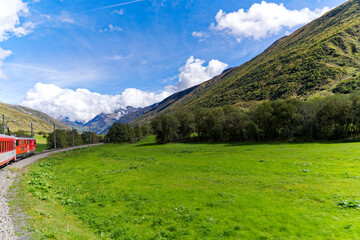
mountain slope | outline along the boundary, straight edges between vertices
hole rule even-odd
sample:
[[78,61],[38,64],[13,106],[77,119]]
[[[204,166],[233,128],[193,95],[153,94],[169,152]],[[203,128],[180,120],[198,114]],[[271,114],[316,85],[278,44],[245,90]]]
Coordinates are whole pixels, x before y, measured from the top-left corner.
[[[104,124],[100,130],[102,130],[103,131],[98,131],[97,134],[107,134],[107,133],[109,129],[112,125],[113,123],[117,122],[125,124],[127,124],[131,122],[137,118],[140,117],[150,111],[154,109],[159,104],[153,104],[153,105],[143,108],[137,109],[136,111],[126,114],[122,116],[118,119],[112,119],[112,121],[107,121],[106,124]],[[110,116],[112,115],[110,114],[109,114]],[[107,117],[106,114],[105,117]]]
[[[338,85],[344,82],[355,82],[360,81],[360,0],[351,0],[296,31],[291,35],[278,40],[261,54],[240,66],[228,70],[216,77],[202,84],[174,95],[161,102],[157,108],[134,121],[133,124],[140,124],[147,121],[160,114],[177,111],[194,109],[198,107],[212,107],[228,105],[239,105],[245,107],[251,104],[268,99],[272,100],[293,97],[305,98],[319,92],[331,93],[336,91]],[[178,99],[173,101],[174,96]]]
[[[68,127],[54,119],[43,113],[26,107],[15,105],[11,105],[0,103],[0,115],[5,114],[5,120],[6,126],[10,128],[10,132],[15,132],[19,130],[23,130],[27,132],[31,132],[31,121],[34,127],[34,132],[38,132],[41,131],[45,132],[49,132],[53,131],[53,124],[55,122],[56,128],[63,129],[68,129]],[[0,133],[2,133],[2,117],[1,115],[0,124],[0,129],[1,129]]]
[[98,115],[83,126],[87,129],[89,128],[93,131],[98,134],[103,134],[107,132],[106,130],[114,123],[119,120],[124,116],[131,114],[140,110],[129,106],[124,109],[119,109],[113,113],[109,114],[106,114],[102,113]]

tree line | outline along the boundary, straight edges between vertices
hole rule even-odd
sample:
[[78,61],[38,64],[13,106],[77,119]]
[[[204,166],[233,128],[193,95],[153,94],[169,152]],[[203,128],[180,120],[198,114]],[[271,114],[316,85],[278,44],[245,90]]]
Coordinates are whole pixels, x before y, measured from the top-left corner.
[[[58,148],[62,148],[69,147],[73,146],[73,133],[74,135],[74,145],[77,146],[81,145],[90,144],[90,139],[92,143],[96,143],[103,142],[105,137],[101,135],[97,135],[96,133],[90,131],[86,131],[82,133],[80,133],[76,130],[64,130],[56,129],[55,133],[56,137],[56,147]],[[47,135],[47,148],[49,149],[53,149],[54,147],[54,133],[52,132]]]
[[189,112],[180,112],[170,115],[163,115],[157,117],[150,123],[158,143],[193,141],[228,142],[282,140],[300,141],[357,139],[360,135],[360,96],[354,95],[332,95],[334,96],[320,97],[304,101],[296,98],[284,100],[266,101],[247,110],[232,106],[228,106],[215,108],[199,108]]
[[140,126],[142,127],[136,126],[132,127],[128,124],[124,124],[117,122],[115,122],[109,129],[109,130],[105,137],[105,142],[118,143],[132,143],[137,142],[141,139],[149,135],[151,129],[147,126]]

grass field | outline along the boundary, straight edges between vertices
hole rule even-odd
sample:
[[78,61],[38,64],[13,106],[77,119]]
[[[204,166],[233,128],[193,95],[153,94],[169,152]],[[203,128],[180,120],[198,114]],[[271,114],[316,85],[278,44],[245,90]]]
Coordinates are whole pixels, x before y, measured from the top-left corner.
[[46,138],[45,138],[41,135],[35,135],[36,143],[36,152],[41,152],[47,149],[47,145]]
[[360,197],[360,143],[320,144],[265,144],[253,145],[231,144],[178,144],[154,145],[154,138],[150,137],[137,144],[129,145],[110,145],[91,147],[58,154],[42,160],[30,167],[15,188],[18,193],[13,203],[23,209],[31,218],[29,225],[34,234],[34,239],[360,239],[360,213],[358,209]]

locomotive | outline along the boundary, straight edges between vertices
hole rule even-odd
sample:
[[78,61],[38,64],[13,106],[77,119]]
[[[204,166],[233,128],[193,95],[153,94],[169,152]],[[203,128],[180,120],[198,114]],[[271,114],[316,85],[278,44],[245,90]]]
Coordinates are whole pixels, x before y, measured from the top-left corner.
[[33,138],[24,138],[11,136],[3,135],[0,134],[0,166],[2,166],[7,164],[13,161],[16,161],[23,158],[34,155],[36,150],[36,140]]

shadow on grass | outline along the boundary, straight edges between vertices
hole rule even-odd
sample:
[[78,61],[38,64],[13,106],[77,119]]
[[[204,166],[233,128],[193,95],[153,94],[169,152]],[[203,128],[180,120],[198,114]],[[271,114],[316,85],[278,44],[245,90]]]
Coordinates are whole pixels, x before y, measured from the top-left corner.
[[164,145],[164,144],[150,143],[145,143],[141,144],[137,144],[133,147],[149,147],[159,145]]
[[155,138],[155,136],[150,136],[141,140],[136,145],[135,143],[134,147],[142,147],[163,146],[169,144],[180,144],[197,145],[201,146],[202,145],[211,145],[216,146],[221,145],[227,147],[253,146],[268,145],[272,145],[274,146],[286,144],[291,145],[298,145],[321,144],[331,144],[352,143],[359,143],[360,141],[360,140],[356,139],[346,140],[335,140],[329,141],[331,140],[323,141],[319,140],[315,141],[289,141],[273,140],[257,142],[218,142],[198,141],[194,141],[196,140],[183,142],[166,143],[162,144],[156,143]]
[[177,144],[198,145],[211,145],[216,146],[221,145],[227,147],[232,147],[251,146],[272,145],[274,146],[287,144],[290,145],[299,145],[320,144],[328,144],[326,145],[332,144],[353,143],[359,143],[360,141],[329,141],[299,142],[273,141],[274,142],[270,141],[266,142],[235,142],[231,143],[227,142],[185,142],[165,143],[166,144],[153,143],[155,142],[151,143],[138,144],[133,147],[145,147],[160,146],[164,146],[168,144]]

